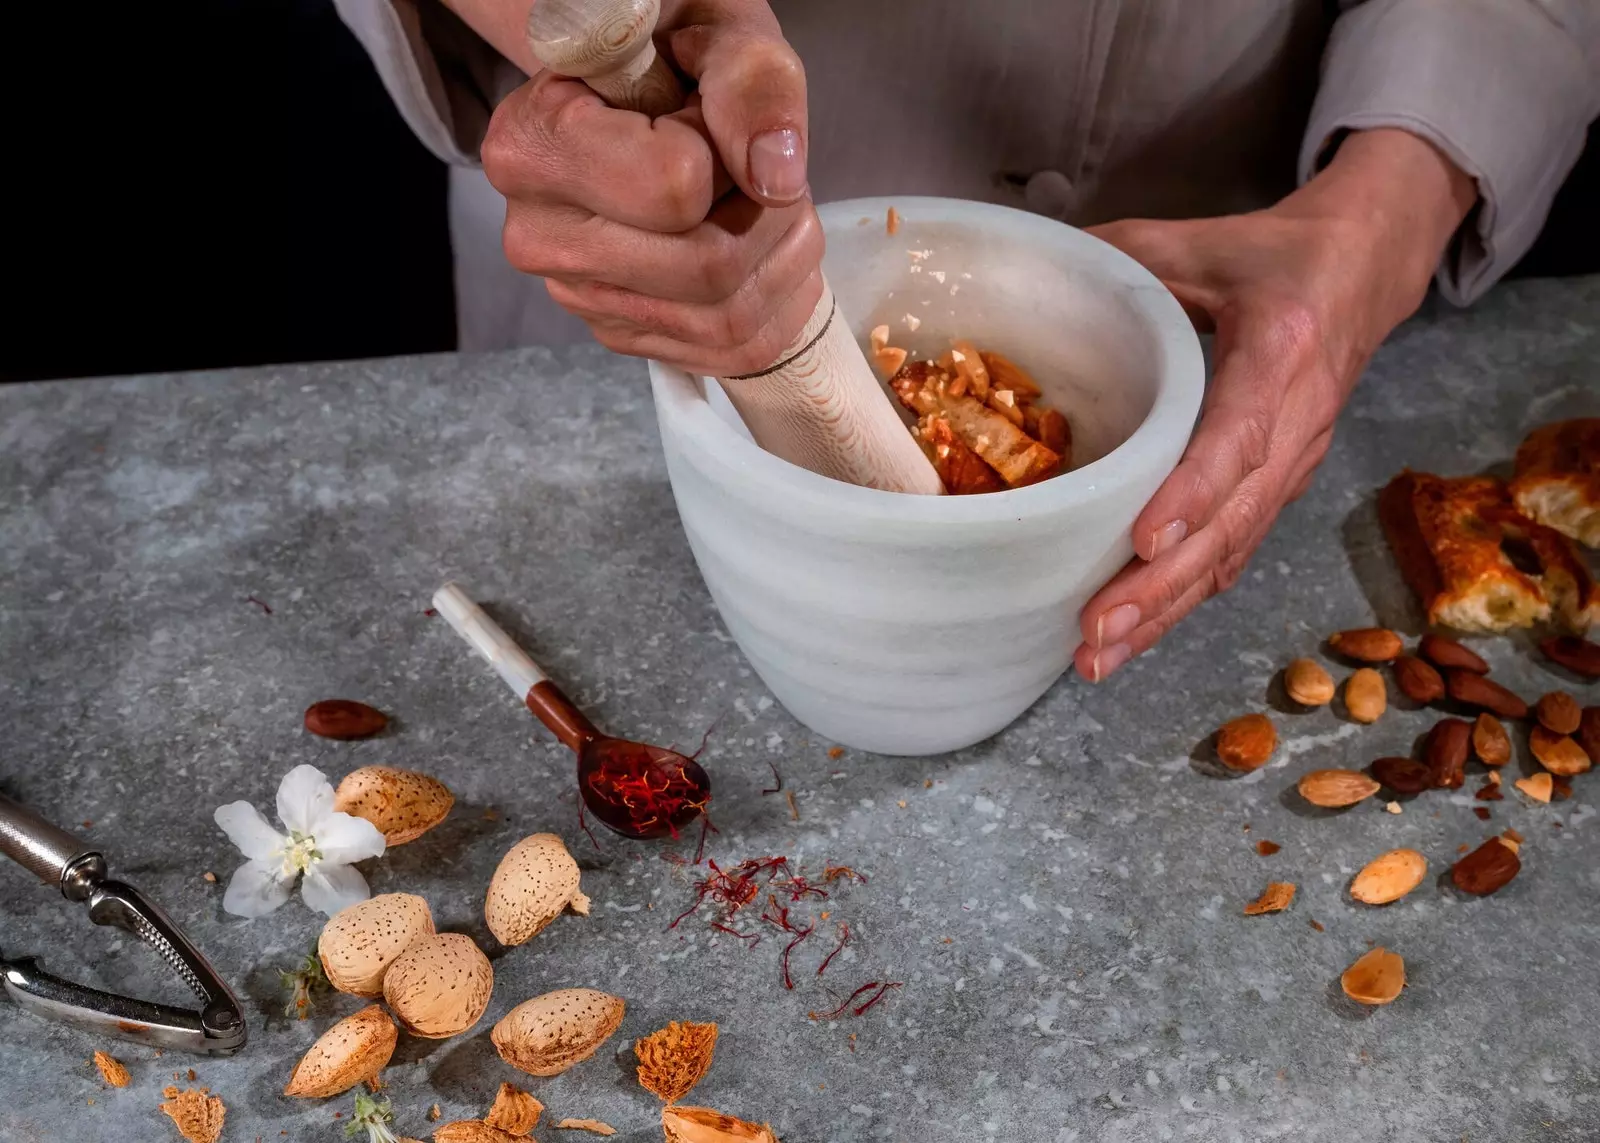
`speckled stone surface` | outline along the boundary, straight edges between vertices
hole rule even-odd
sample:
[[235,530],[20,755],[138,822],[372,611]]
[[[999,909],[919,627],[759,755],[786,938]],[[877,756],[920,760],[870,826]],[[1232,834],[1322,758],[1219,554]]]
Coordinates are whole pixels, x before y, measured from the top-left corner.
[[[1369,802],[1341,815],[1310,810],[1292,791],[1301,772],[1406,752],[1437,715],[1398,707],[1367,729],[1331,710],[1274,713],[1284,744],[1271,766],[1241,781],[1216,777],[1201,745],[1224,718],[1272,707],[1274,672],[1336,628],[1380,620],[1417,630],[1374,523],[1372,491],[1403,464],[1454,474],[1506,463],[1525,429],[1548,419],[1600,412],[1600,279],[1506,286],[1469,313],[1432,309],[1398,333],[1373,364],[1311,493],[1288,511],[1238,587],[1105,687],[1066,678],[1004,735],[953,757],[892,761],[829,750],[768,698],[720,627],[674,516],[641,366],[590,350],[415,359],[0,388],[0,778],[6,791],[103,847],[115,869],[162,901],[237,988],[249,1011],[251,1044],[233,1060],[193,1059],[91,1041],[0,1003],[0,1140],[90,1143],[177,1139],[156,1105],[175,1071],[190,1068],[229,1104],[225,1141],[341,1139],[353,1097],[304,1102],[279,1095],[293,1062],[321,1030],[362,1002],[324,996],[304,1023],[283,1018],[277,973],[305,952],[321,924],[297,899],[269,918],[245,922],[221,912],[223,885],[240,858],[210,820],[214,806],[242,797],[269,809],[279,777],[299,762],[342,773],[375,762],[436,774],[459,798],[443,826],[367,867],[374,889],[423,893],[442,927],[472,933],[493,956],[496,988],[485,1020],[450,1042],[404,1039],[387,1076],[401,1135],[426,1137],[435,1101],[448,1119],[481,1115],[509,1069],[495,1056],[487,1030],[518,1001],[560,986],[598,986],[628,999],[625,1024],[597,1058],[554,1080],[524,1079],[552,1116],[603,1118],[628,1142],[659,1138],[657,1103],[632,1080],[626,1044],[674,1018],[722,1024],[715,1068],[690,1100],[772,1124],[787,1143],[869,1140],[1592,1140],[1600,1136],[1600,778],[1578,778],[1576,798],[1545,808],[1511,795],[1480,823],[1466,790],[1414,798],[1398,817]],[[870,878],[794,908],[820,927],[794,954],[795,990],[783,989],[775,934],[751,949],[693,919],[666,930],[692,898],[684,845],[590,844],[577,827],[570,759],[426,607],[431,589],[452,576],[470,586],[605,727],[691,745],[720,717],[704,758],[717,783],[715,859],[784,854],[811,873],[844,862]],[[3,864],[0,950],[96,985],[184,1002],[147,950]],[[583,862],[593,916],[562,918],[523,948],[497,948],[480,915],[489,872],[515,839],[543,829],[560,833]],[[1443,877],[1456,852],[1509,825],[1526,834],[1523,874],[1494,898],[1464,899]],[[1354,906],[1344,890],[1363,862],[1396,845],[1424,851],[1431,875],[1409,899],[1383,910]],[[1340,994],[1338,973],[1375,941],[1404,954],[1410,983],[1397,1004],[1363,1011]],[[366,699],[394,715],[386,735],[360,744],[314,740],[300,728],[303,708],[327,696]],[[1542,666],[1525,639],[1475,641],[1504,681],[1530,697],[1560,685],[1600,698]],[[806,1016],[872,979],[904,982],[866,1016],[816,1023]],[[1241,916],[1270,878],[1300,885],[1286,914]],[[129,1089],[107,1089],[88,1062],[93,1048],[112,1048],[134,1074]],[[797,798],[799,823],[768,787],[773,763]],[[815,973],[844,921],[852,939],[821,980]]]

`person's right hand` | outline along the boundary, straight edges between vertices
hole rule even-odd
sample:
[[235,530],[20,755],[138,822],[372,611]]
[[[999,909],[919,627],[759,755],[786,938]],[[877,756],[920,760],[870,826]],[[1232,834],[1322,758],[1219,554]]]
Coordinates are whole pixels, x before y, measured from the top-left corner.
[[685,110],[656,120],[610,107],[582,82],[540,73],[499,104],[481,151],[485,174],[508,201],[503,248],[515,268],[545,278],[553,299],[586,322],[600,342],[618,353],[651,357],[714,376],[736,376],[768,367],[799,333],[821,296],[822,231],[808,196],[806,87],[803,69],[764,0],[666,0],[655,40],[664,57],[699,86]]

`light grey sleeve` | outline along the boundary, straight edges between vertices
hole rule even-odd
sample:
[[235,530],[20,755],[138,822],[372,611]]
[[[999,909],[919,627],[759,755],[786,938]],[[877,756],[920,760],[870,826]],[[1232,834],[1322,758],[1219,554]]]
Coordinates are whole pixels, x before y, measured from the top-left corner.
[[1303,183],[1331,156],[1332,145],[1345,131],[1385,127],[1402,128],[1427,139],[1476,180],[1481,200],[1443,259],[1437,277],[1443,295],[1460,305],[1478,298],[1528,250],[1543,224],[1555,194],[1583,148],[1587,125],[1600,113],[1600,0],[1344,0],[1323,59],[1323,74],[1300,155],[1299,176]]
[[375,66],[390,97],[411,129],[433,154],[453,166],[478,166],[480,147],[495,105],[527,76],[488,45],[437,0],[333,0],[338,13],[364,47]]

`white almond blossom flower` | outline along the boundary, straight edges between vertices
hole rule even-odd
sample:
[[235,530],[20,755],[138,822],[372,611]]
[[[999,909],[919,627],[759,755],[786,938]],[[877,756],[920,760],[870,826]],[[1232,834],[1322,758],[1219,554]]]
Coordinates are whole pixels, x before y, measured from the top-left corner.
[[223,898],[223,909],[238,916],[255,917],[269,913],[287,901],[299,876],[304,873],[302,896],[307,906],[330,916],[370,895],[367,883],[353,863],[385,853],[385,836],[367,820],[334,810],[335,791],[323,773],[311,765],[299,765],[283,778],[276,797],[277,815],[288,833],[279,833],[255,807],[243,800],[217,808],[213,819],[249,860],[234,872]]

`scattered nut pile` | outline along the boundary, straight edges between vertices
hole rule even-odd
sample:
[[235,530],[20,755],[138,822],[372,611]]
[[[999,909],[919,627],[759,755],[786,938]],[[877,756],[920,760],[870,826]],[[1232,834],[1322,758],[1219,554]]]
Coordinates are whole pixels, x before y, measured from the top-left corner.
[[[1388,686],[1379,668],[1387,663],[1396,689],[1410,701],[1425,706],[1446,703],[1475,712],[1475,721],[1445,716],[1424,737],[1418,757],[1377,758],[1366,770],[1320,769],[1305,774],[1296,782],[1300,797],[1314,806],[1342,811],[1386,790],[1397,798],[1419,795],[1430,789],[1460,789],[1466,782],[1468,763],[1474,756],[1488,771],[1475,799],[1486,803],[1503,799],[1500,772],[1513,756],[1512,738],[1503,720],[1529,720],[1528,751],[1543,769],[1511,785],[1538,804],[1571,796],[1571,778],[1589,771],[1600,752],[1600,706],[1583,707],[1571,694],[1555,690],[1531,704],[1489,678],[1489,665],[1465,645],[1440,635],[1424,635],[1414,654],[1407,654],[1403,639],[1390,629],[1370,628],[1336,632],[1327,642],[1334,654],[1360,665],[1344,682],[1343,703],[1353,722],[1376,723],[1389,707]],[[1459,858],[1450,869],[1452,882],[1461,892],[1482,896],[1496,893],[1520,873],[1521,835],[1509,829]],[[1349,885],[1352,899],[1377,907],[1397,901],[1423,883],[1429,865],[1423,853],[1400,848],[1375,857]],[[1269,716],[1253,712],[1226,723],[1215,735],[1217,758],[1230,770],[1249,773],[1265,765],[1277,750],[1278,732]],[[1349,967],[1340,980],[1346,994],[1362,1004],[1383,1005],[1398,997],[1406,982],[1402,957],[1383,948],[1373,948]],[[1283,676],[1287,697],[1304,708],[1333,703],[1339,690],[1327,669],[1311,658],[1289,662]],[[1600,646],[1569,635],[1540,644],[1548,659],[1588,679],[1600,677]],[[1295,885],[1272,881],[1259,899],[1243,907],[1247,916],[1282,911],[1293,901]],[[1270,843],[1258,844],[1264,856],[1278,848]],[[1398,800],[1388,801],[1389,812],[1401,812]],[[1486,820],[1491,812],[1483,805],[1476,814]]]

